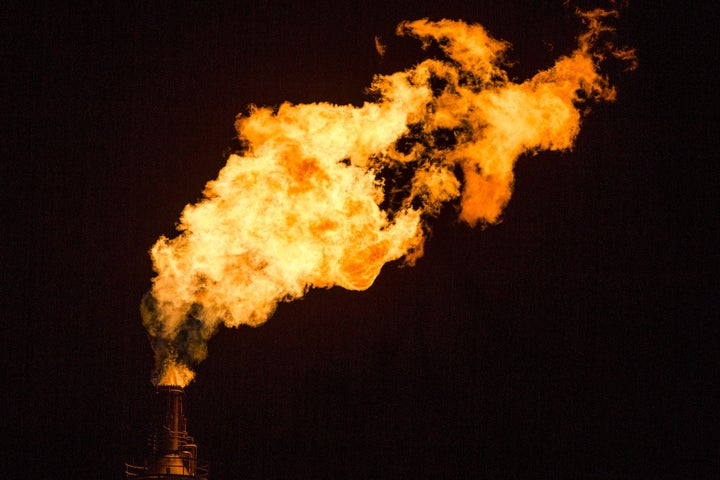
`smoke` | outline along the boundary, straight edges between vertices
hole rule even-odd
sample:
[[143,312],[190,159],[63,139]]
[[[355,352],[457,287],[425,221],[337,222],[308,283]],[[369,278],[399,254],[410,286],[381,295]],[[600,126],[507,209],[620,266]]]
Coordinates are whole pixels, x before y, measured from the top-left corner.
[[161,237],[150,251],[157,276],[140,307],[156,356],[155,383],[185,385],[193,378],[192,366],[207,356],[207,342],[219,326],[260,325],[273,314],[279,302],[299,299],[311,288],[368,289],[387,262],[398,260],[411,265],[421,256],[429,222],[447,202],[457,202],[459,219],[471,225],[496,223],[512,194],[515,161],[523,153],[571,148],[580,128],[582,102],[614,100],[615,92],[597,66],[609,52],[632,60],[632,53],[598,41],[609,29],[602,20],[616,13],[598,10],[580,14],[587,26],[574,51],[558,59],[554,66],[519,84],[510,80],[504,66],[509,43],[492,38],[482,26],[452,20],[430,21],[426,19],[400,24],[396,33],[420,39],[424,45],[438,44],[446,58],[428,59],[405,71],[375,77],[369,90],[373,99],[360,106],[324,104],[282,104],[278,108],[252,107],[248,115],[238,117],[235,125],[245,150],[230,157],[216,179],[207,183],[202,200],[183,209],[176,238]]

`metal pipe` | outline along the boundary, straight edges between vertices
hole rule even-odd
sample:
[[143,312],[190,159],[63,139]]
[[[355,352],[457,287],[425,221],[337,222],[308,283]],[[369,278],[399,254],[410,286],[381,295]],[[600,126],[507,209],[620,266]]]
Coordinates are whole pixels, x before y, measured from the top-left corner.
[[186,422],[183,411],[183,398],[184,392],[182,388],[178,386],[159,386],[157,389],[157,394],[161,399],[160,404],[164,407],[165,415],[163,422],[160,442],[162,451],[166,453],[171,452],[177,452],[180,448],[181,438],[187,437]]

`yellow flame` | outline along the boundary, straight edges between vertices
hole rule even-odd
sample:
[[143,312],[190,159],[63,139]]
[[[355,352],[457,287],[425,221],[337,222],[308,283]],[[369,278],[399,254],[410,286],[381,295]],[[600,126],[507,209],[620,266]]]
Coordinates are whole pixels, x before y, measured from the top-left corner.
[[[378,98],[359,107],[324,103],[294,105],[286,102],[277,109],[253,107],[250,113],[237,119],[236,130],[248,146],[242,155],[231,155],[216,179],[207,184],[202,201],[185,207],[178,227],[180,235],[172,239],[161,237],[150,251],[157,276],[142,308],[144,321],[154,341],[157,362],[156,383],[186,385],[194,375],[189,366],[207,356],[206,342],[219,326],[260,325],[272,315],[278,303],[300,298],[311,288],[368,289],[387,262],[401,259],[410,264],[422,255],[426,220],[437,213],[445,202],[460,198],[460,219],[470,224],[496,222],[512,193],[514,163],[523,152],[570,149],[579,130],[581,116],[576,105],[585,98],[612,100],[615,92],[598,72],[599,56],[592,44],[605,28],[600,12],[592,12],[584,17],[589,29],[579,39],[578,49],[523,83],[512,83],[503,69],[503,55],[510,44],[492,38],[482,26],[448,20],[403,22],[397,33],[415,36],[426,43],[438,42],[448,58],[444,60],[429,59],[404,72],[375,77],[370,91]],[[409,172],[409,178],[390,187],[393,172]],[[455,175],[460,168],[464,182]]]
[[186,365],[177,362],[173,359],[165,364],[162,369],[162,375],[157,382],[158,385],[186,386],[188,384],[193,380],[195,373]]

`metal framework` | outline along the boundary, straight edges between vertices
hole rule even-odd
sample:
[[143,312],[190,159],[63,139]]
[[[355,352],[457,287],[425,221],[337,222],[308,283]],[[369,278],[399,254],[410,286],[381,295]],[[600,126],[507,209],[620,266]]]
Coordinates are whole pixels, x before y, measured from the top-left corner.
[[125,463],[125,479],[141,480],[208,480],[208,465],[197,460],[197,447],[193,438],[187,433],[185,417],[183,411],[183,404],[184,390],[178,386],[159,386],[157,392],[164,414],[164,418],[159,428],[151,438],[153,455],[143,466]]

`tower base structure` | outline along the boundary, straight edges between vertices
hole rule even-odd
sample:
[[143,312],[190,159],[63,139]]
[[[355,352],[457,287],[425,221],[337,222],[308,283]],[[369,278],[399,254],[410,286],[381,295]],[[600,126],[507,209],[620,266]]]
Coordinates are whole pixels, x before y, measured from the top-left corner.
[[164,385],[157,388],[156,393],[159,410],[158,415],[161,420],[150,439],[151,454],[143,466],[125,463],[125,478],[131,480],[208,480],[208,465],[197,460],[197,447],[193,438],[187,433],[186,422],[183,410],[184,391],[182,387],[171,385]]

